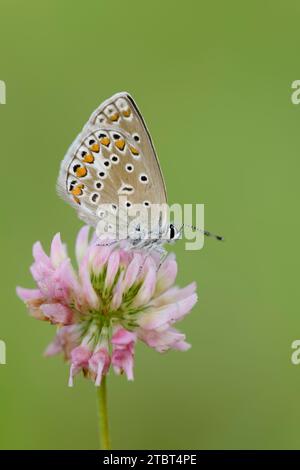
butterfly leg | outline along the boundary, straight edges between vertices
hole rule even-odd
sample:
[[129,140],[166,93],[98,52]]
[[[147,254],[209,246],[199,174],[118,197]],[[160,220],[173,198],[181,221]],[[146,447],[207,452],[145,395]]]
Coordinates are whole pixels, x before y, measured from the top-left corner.
[[159,251],[161,252],[161,256],[160,260],[157,270],[157,273],[166,259],[169,253],[168,251],[163,248],[160,250]]
[[152,244],[149,248],[147,254],[144,259],[143,263],[140,267],[140,271],[139,271],[140,273],[142,269],[146,261],[146,260],[151,254],[154,251],[161,254],[161,256],[159,264],[157,268],[157,273],[164,261],[168,255],[168,251],[167,251],[162,247],[155,244]]
[[103,240],[99,239],[96,244],[98,246],[103,246],[101,247],[107,246],[111,246],[115,244],[119,243],[119,240]]

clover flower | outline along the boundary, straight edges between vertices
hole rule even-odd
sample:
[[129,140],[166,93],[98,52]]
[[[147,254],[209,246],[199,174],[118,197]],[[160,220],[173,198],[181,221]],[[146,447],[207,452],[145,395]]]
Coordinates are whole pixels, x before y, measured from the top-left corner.
[[59,233],[54,236],[51,246],[50,256],[47,256],[39,241],[33,245],[34,262],[30,269],[37,286],[36,290],[17,287],[17,294],[26,304],[31,315],[38,319],[47,321],[57,326],[56,336],[45,352],[46,357],[61,353],[70,364],[69,386],[73,386],[73,377],[82,371],[84,375],[91,378],[98,387],[101,383],[111,366],[117,374],[125,373],[129,381],[133,379],[134,354],[136,341],[140,340],[161,353],[171,349],[185,351],[191,346],[185,341],[185,335],[174,328],[174,323],[180,320],[190,311],[197,301],[195,282],[182,289],[173,285],[177,274],[177,265],[174,254],[170,254],[160,267],[158,254],[130,249],[126,243],[105,245],[98,245],[95,236],[89,242],[89,227],[85,226],[79,232],[76,243],[77,273],[73,268],[65,246],[61,241]]

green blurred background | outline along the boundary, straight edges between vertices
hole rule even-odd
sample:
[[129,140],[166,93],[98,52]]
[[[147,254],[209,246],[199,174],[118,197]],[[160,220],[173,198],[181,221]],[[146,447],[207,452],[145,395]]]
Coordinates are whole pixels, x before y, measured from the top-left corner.
[[42,353],[54,334],[54,328],[28,317],[25,307],[15,295],[15,285],[34,286],[28,270],[32,260],[31,247],[34,241],[41,240],[48,251],[52,235],[59,231],[72,248],[80,223],[73,210],[56,196],[55,183],[61,159],[89,115],[99,103],[117,91],[127,90],[134,96],[143,112],[154,139],[166,180],[170,202],[203,202],[206,206],[206,227],[226,236],[225,244],[207,240],[203,251],[187,252],[179,241],[175,246],[180,268],[178,282],[182,285],[197,279],[200,302],[180,326],[193,346],[189,352],[160,355],[142,345],[137,350],[134,382],[129,384],[124,377],[109,376],[109,400],[113,447],[121,449],[181,449],[300,448],[300,368],[291,364],[291,342],[300,337],[299,292],[299,190],[300,108],[291,103],[291,83],[300,77],[299,40],[300,2],[248,1],[142,1],[0,0],[0,78],[7,84],[7,104],[0,106],[2,175],[1,244],[1,295],[0,338],[7,343],[7,365],[0,365],[0,447],[4,449],[92,449],[98,446],[94,384],[78,377],[74,389],[67,388],[68,367],[60,357],[44,359]]

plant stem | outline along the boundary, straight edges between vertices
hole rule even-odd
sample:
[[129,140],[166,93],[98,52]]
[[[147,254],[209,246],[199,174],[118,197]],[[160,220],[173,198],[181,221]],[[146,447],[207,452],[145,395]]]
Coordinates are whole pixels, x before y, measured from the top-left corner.
[[110,441],[109,431],[108,418],[107,400],[106,379],[105,374],[102,378],[101,386],[97,388],[98,415],[99,422],[100,440],[100,449],[105,450],[111,450]]

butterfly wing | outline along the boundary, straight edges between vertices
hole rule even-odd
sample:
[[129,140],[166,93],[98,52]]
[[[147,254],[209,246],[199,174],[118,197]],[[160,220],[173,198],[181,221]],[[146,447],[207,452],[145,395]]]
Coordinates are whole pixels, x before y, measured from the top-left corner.
[[124,92],[115,95],[101,104],[91,116],[81,132],[70,147],[61,165],[57,186],[58,194],[76,209],[80,218],[90,225],[96,226],[99,220],[99,209],[103,205],[110,205],[112,214],[119,203],[119,196],[126,196],[127,204],[142,204],[146,207],[156,204],[166,204],[167,200],[166,191],[160,167],[151,138],[144,121],[132,97],[128,93]]

